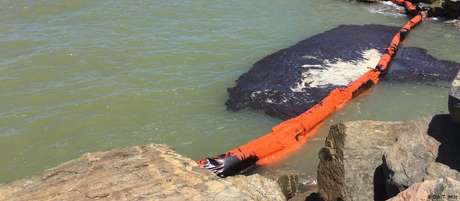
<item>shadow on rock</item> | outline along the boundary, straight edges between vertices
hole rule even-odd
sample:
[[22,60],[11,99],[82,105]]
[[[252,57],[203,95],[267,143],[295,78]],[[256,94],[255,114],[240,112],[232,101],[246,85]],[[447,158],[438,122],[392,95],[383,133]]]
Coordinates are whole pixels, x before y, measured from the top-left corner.
[[389,198],[386,193],[385,190],[386,181],[385,178],[384,169],[383,165],[379,165],[375,170],[373,178],[374,200],[375,201],[383,201]]
[[449,115],[445,114],[446,115],[438,115],[434,116],[429,125],[428,134],[434,138],[441,143],[439,149],[439,153],[436,161],[444,164],[455,170],[460,171],[460,146],[459,148],[460,140],[460,124],[455,123],[451,120]]
[[324,201],[318,193],[313,193],[311,194],[307,197],[306,197],[305,201]]

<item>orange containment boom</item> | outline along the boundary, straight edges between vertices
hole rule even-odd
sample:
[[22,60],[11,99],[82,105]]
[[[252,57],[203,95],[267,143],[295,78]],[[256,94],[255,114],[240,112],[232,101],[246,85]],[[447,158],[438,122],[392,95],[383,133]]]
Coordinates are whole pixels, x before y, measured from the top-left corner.
[[396,53],[400,43],[405,37],[409,31],[422,21],[422,15],[411,2],[403,0],[394,0],[393,2],[399,5],[403,5],[408,12],[417,12],[417,14],[412,18],[395,34],[376,67],[363,75],[345,87],[337,88],[333,90],[320,102],[302,114],[294,118],[285,121],[272,128],[272,131],[258,138],[218,156],[211,158],[206,158],[198,161],[200,166],[212,171],[221,177],[224,177],[236,174],[256,164],[261,166],[275,163],[287,157],[300,148],[315,133],[317,129],[324,120],[360,94],[378,83],[381,76],[387,72],[391,61]]

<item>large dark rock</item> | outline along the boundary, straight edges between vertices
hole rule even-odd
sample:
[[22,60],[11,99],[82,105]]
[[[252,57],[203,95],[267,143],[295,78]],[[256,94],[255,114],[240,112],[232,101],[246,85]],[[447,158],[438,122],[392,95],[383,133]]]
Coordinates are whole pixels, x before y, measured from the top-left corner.
[[354,200],[356,201],[381,200],[385,198],[385,181],[383,177],[382,166],[382,155],[386,149],[396,142],[398,131],[411,129],[401,122],[356,121],[339,124],[332,127],[326,140],[325,145],[321,150],[319,155],[320,159],[317,176],[319,192],[325,200]]
[[460,171],[460,151],[459,147],[460,141],[460,124],[456,123],[452,121],[448,114],[442,115],[435,115],[431,120],[429,125],[428,134],[439,142],[441,143],[438,150],[438,155],[435,162],[439,162],[445,164],[451,168]]
[[432,8],[429,11],[429,16],[438,17],[447,20],[455,19],[460,17],[460,1],[458,0],[440,0],[435,3],[429,6]]
[[447,177],[460,180],[460,150],[458,146],[460,142],[460,125],[452,123],[447,115],[437,115],[431,118],[424,118],[407,122],[358,121],[342,123],[331,127],[330,131],[325,143],[319,154],[320,161],[317,172],[319,193],[326,200],[384,200],[392,197],[405,190],[416,183],[431,180]]
[[435,161],[438,155],[438,148],[440,143],[427,134],[430,119],[420,119],[422,120],[414,121],[409,123],[411,129],[405,129],[398,132],[398,136],[396,142],[385,151],[383,156],[385,177],[387,180],[386,192],[391,197],[404,190],[415,183],[423,181],[428,167],[431,163]]
[[449,109],[450,115],[452,120],[458,123],[460,123],[460,72],[459,72],[455,80],[453,81],[451,91],[449,95],[449,101],[448,106],[449,104]]
[[453,16],[454,15],[459,16],[460,14],[460,0],[444,0],[443,8],[444,7],[449,11],[447,12],[451,12]]
[[395,143],[385,151],[383,159],[383,164],[386,182],[386,188],[387,196],[391,197],[408,188],[414,184],[425,180],[434,179],[445,177],[460,179],[460,156],[460,149],[457,148],[460,141],[460,125],[453,123],[450,119],[448,115],[436,115],[432,118],[428,119],[422,119],[408,123],[413,125],[411,130],[399,132],[396,143]]
[[[226,104],[228,109],[235,111],[248,107],[259,110],[263,110],[267,114],[284,119],[296,116],[317,103],[329,93],[333,88],[346,85],[377,64],[380,56],[389,43],[394,34],[399,28],[395,27],[379,25],[344,25],[306,39],[289,48],[283,49],[260,60],[246,73],[240,76],[235,87],[228,89],[229,98]],[[460,68],[460,64],[436,59],[430,55],[423,49],[412,47],[400,48],[393,62],[390,71],[384,79],[388,81],[418,81],[453,80],[455,72]]]

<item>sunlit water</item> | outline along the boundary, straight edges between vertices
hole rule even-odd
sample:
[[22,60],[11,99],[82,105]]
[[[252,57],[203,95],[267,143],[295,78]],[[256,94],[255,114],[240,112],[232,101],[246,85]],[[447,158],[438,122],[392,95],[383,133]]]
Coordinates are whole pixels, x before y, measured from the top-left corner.
[[[248,70],[253,63],[271,53],[313,35],[342,24],[360,24],[375,23],[399,26],[406,21],[404,17],[370,12],[371,6],[336,0],[245,0],[223,1],[195,0],[120,1],[98,0],[0,0],[0,183],[26,177],[88,152],[148,143],[166,143],[181,153],[196,159],[204,156],[217,154],[263,134],[280,121],[255,111],[247,110],[234,113],[226,111],[224,103],[227,97],[226,88],[232,87],[238,76]],[[402,120],[446,111],[447,88],[421,84],[394,84],[382,84],[335,116],[332,121],[363,119]],[[444,59],[460,61],[460,32],[451,26],[438,23],[425,23],[412,33],[406,44],[426,48],[434,55]],[[314,173],[318,147],[324,142],[325,130],[304,147],[302,157],[296,156],[287,163],[298,170]]]

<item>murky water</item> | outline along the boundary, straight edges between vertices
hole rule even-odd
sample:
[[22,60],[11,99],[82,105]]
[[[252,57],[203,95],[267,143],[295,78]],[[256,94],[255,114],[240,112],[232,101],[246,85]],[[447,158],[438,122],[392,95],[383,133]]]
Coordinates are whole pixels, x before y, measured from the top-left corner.
[[319,161],[318,154],[320,148],[324,146],[324,143],[331,125],[345,121],[362,120],[404,121],[411,120],[436,114],[447,113],[447,95],[450,89],[450,83],[442,82],[424,84],[418,83],[387,83],[383,82],[361,96],[357,98],[343,109],[332,116],[319,131],[311,141],[300,151],[285,161],[268,168],[282,168],[282,170],[297,171],[305,173],[309,175],[316,175],[316,169]]
[[[280,120],[250,110],[234,113],[225,111],[226,89],[257,60],[281,48],[287,47],[303,39],[342,24],[361,24],[374,23],[400,26],[406,20],[402,17],[369,12],[371,6],[336,0],[299,0],[277,1],[273,0],[231,1],[185,0],[130,1],[88,0],[0,0],[0,183],[32,175],[87,152],[147,143],[164,143],[193,158],[220,153],[266,132]],[[385,84],[378,87],[371,93],[359,99],[336,116],[335,121],[353,119],[377,119],[392,120],[409,119],[446,110],[446,88],[412,84]],[[460,61],[460,32],[451,26],[435,23],[425,23],[412,34],[406,44],[427,48],[432,54],[445,59]],[[313,171],[316,167],[317,149],[323,142],[323,133],[306,146],[304,157],[289,163],[298,168]]]

